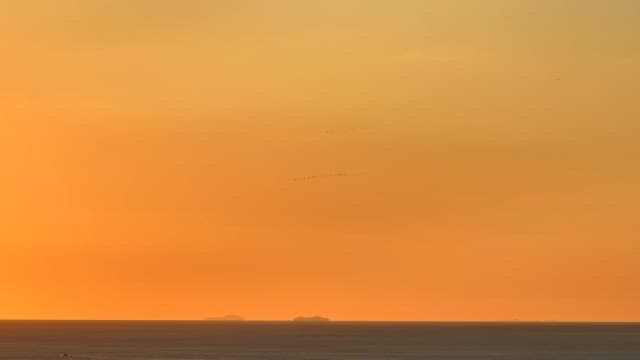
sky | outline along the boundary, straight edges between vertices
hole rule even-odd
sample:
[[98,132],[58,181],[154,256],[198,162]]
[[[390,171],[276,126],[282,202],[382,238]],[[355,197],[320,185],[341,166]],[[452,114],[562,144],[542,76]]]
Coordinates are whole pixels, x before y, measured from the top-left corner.
[[640,321],[640,227],[640,166],[640,2],[633,0],[403,0],[261,0],[26,0],[0,2],[0,319],[192,319],[236,313],[250,319],[288,319],[302,315],[321,315],[338,320],[429,320]]

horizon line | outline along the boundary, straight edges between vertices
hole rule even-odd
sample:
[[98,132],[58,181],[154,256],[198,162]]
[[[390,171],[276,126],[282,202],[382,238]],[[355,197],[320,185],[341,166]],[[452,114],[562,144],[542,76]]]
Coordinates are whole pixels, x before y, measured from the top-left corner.
[[193,322],[234,324],[243,323],[285,323],[308,324],[347,323],[453,323],[464,323],[468,324],[473,323],[502,323],[515,324],[519,323],[524,324],[530,323],[565,324],[640,324],[640,320],[331,320],[324,322],[299,322],[292,319],[264,319],[226,320],[188,319],[84,319],[62,318],[0,318],[0,322],[14,321],[35,322],[54,321],[65,322]]

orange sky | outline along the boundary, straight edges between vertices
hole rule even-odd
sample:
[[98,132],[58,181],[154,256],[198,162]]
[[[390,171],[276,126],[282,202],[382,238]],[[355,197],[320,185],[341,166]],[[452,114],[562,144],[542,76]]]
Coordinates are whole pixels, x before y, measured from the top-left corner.
[[640,208],[640,107],[640,5],[637,1],[473,0],[177,1],[29,0],[0,3],[0,301],[0,318],[141,319],[195,319],[234,312],[251,319],[281,319],[317,314],[344,320],[593,320],[640,321],[640,233],[637,219]]

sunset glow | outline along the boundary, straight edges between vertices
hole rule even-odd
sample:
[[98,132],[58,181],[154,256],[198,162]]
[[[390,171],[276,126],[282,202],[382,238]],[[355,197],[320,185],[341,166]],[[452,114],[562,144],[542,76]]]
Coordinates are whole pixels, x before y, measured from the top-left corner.
[[1,2],[0,13],[0,319],[197,319],[234,313],[249,319],[290,319],[302,315],[321,315],[337,320],[533,320],[640,321],[640,166],[640,2],[633,0],[485,0],[326,0],[320,1],[28,0]]

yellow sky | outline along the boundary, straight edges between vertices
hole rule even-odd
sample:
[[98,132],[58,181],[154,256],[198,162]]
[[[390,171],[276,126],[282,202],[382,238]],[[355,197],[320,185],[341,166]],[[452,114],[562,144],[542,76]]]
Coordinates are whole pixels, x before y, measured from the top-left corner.
[[0,3],[0,318],[192,319],[235,312],[252,319],[282,319],[315,314],[346,320],[603,320],[640,321],[640,234],[637,217],[640,212],[640,107],[640,3],[634,0],[486,0],[326,0],[322,1],[28,0]]

